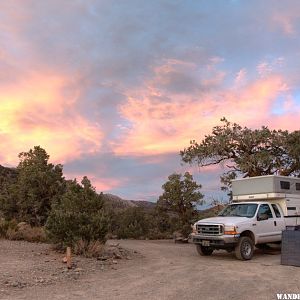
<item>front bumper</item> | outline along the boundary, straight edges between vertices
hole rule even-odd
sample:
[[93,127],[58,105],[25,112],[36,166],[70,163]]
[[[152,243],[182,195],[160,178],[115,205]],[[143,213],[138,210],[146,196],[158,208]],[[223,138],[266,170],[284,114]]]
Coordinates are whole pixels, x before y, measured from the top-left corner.
[[206,236],[194,234],[192,234],[192,242],[196,244],[203,244],[207,245],[209,242],[209,246],[214,248],[217,249],[225,249],[234,247],[237,243],[239,238],[239,234],[235,235],[230,235],[210,236]]

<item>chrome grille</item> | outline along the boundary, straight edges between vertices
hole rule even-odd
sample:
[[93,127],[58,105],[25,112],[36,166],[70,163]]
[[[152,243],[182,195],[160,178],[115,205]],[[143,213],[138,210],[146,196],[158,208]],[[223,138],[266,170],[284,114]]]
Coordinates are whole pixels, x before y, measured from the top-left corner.
[[209,224],[209,225],[202,224],[198,224],[197,226],[196,224],[197,233],[203,235],[208,235],[213,236],[218,235],[222,235],[224,231],[223,229],[223,225],[213,225]]

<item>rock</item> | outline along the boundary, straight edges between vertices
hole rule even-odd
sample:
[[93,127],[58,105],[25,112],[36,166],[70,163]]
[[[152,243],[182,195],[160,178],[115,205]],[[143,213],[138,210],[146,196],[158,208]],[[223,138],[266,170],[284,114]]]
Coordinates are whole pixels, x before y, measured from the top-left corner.
[[176,244],[177,243],[188,243],[188,238],[179,237],[174,240]]
[[178,239],[183,238],[183,236],[181,232],[180,231],[176,231],[174,232],[173,233],[173,238],[174,240]]
[[63,263],[67,263],[67,257],[64,257],[62,260]]
[[122,256],[119,254],[115,252],[113,252],[113,255],[115,259],[122,259]]
[[115,264],[119,263],[115,260],[112,260],[113,265],[114,264]]
[[105,256],[101,256],[96,258],[98,259],[96,260],[105,261],[109,259],[109,258]]
[[19,230],[23,230],[31,226],[27,223],[25,222],[21,222],[17,224],[17,229]]
[[10,285],[13,287],[15,287],[22,288],[26,286],[26,283],[18,282],[20,281],[14,281],[16,282],[12,282]]
[[78,267],[73,270],[76,272],[82,272],[83,270],[84,269]]

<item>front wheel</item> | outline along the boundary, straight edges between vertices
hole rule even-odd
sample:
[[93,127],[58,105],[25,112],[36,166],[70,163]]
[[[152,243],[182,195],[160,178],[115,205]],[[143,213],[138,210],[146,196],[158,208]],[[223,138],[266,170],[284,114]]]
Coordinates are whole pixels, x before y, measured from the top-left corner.
[[198,254],[200,254],[202,256],[208,256],[212,254],[214,250],[215,249],[213,249],[210,247],[206,247],[199,244],[197,245],[196,246]]
[[252,259],[254,252],[254,244],[251,238],[250,238],[246,236],[240,238],[238,243],[236,247],[235,248],[235,253],[236,257],[240,260],[248,260]]

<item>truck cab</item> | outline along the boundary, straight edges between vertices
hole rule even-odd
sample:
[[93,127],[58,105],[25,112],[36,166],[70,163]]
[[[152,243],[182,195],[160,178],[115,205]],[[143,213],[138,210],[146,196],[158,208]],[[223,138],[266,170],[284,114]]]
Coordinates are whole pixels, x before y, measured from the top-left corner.
[[[232,185],[233,191],[233,197],[232,202],[220,212],[219,216],[200,220],[194,224],[193,228],[192,241],[196,244],[197,250],[200,255],[211,255],[214,250],[225,249],[229,252],[234,251],[238,259],[244,260],[248,260],[252,258],[255,246],[259,248],[264,246],[268,243],[280,243],[282,232],[288,226],[292,226],[296,224],[300,215],[300,191],[296,193],[296,183],[300,182],[300,178],[295,179],[290,177],[278,176],[260,176],[239,180],[235,180]],[[281,188],[280,181],[287,182],[294,181],[295,191],[282,193]]]

